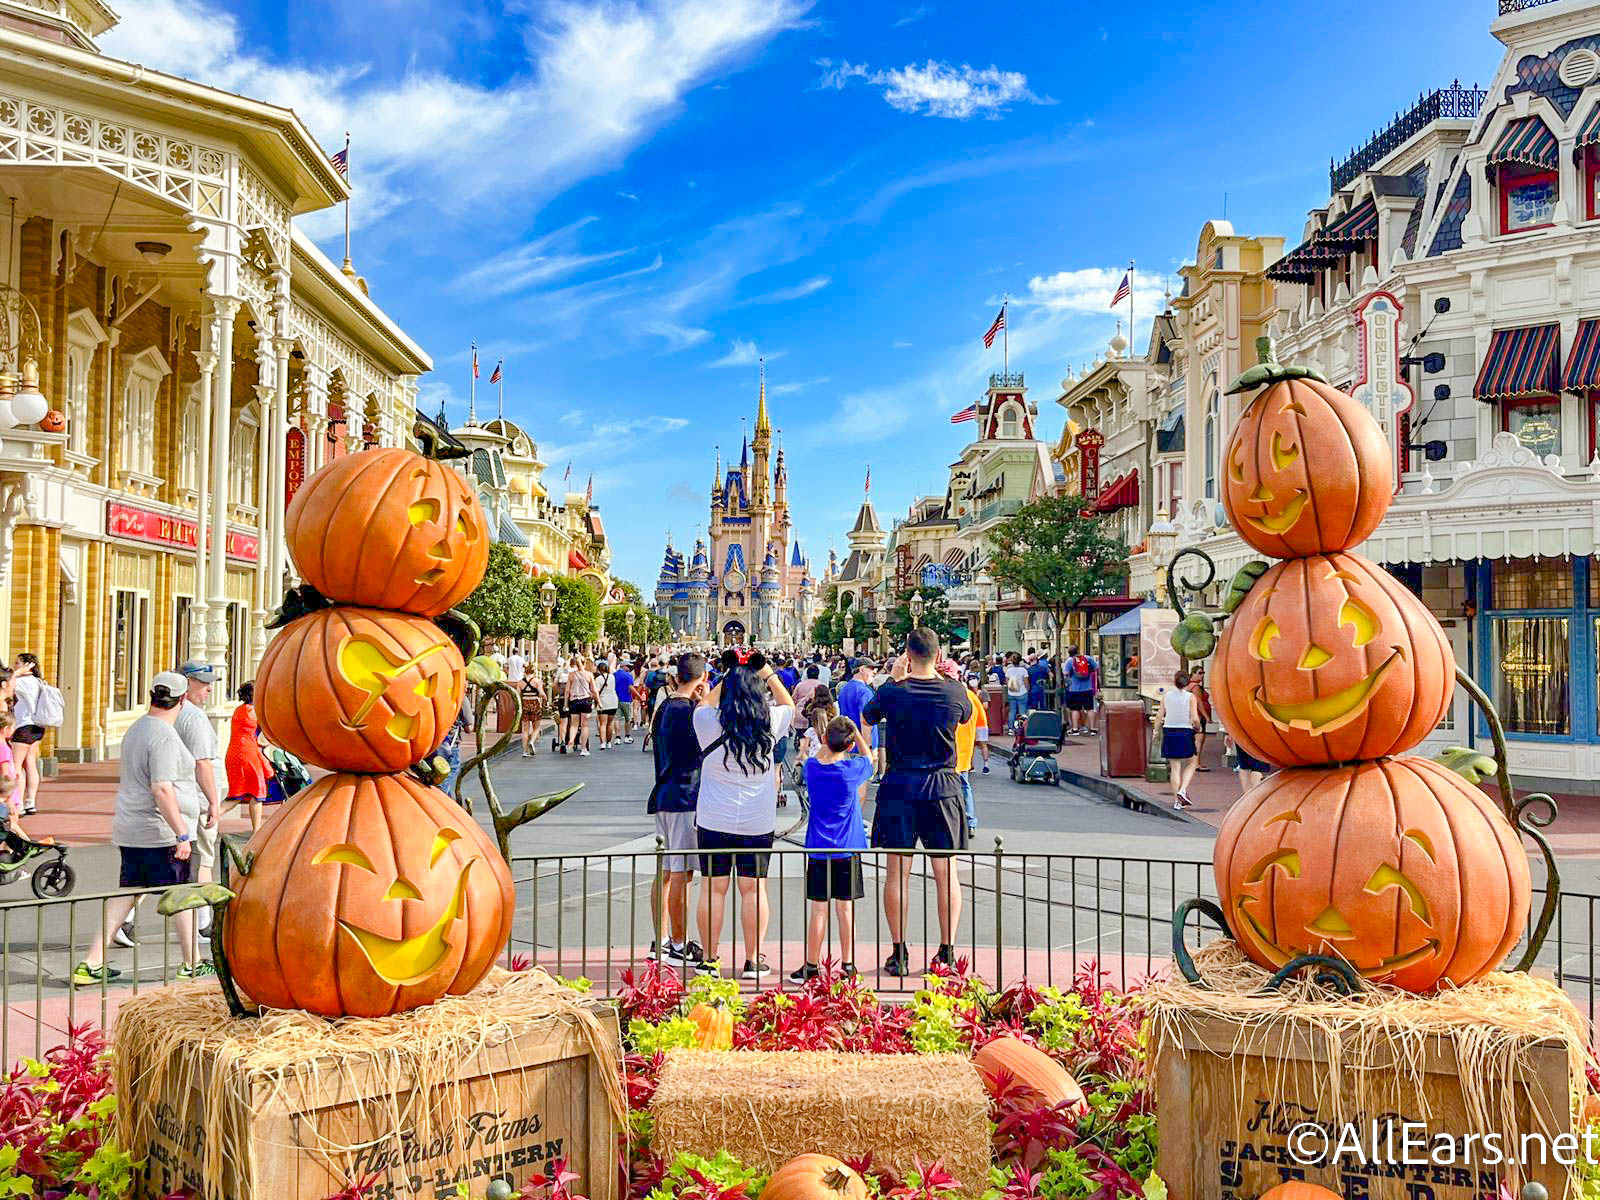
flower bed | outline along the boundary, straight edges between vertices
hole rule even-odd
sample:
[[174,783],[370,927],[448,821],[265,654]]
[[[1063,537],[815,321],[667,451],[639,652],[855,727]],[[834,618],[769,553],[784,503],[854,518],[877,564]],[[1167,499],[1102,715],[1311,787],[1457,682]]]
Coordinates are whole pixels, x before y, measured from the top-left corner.
[[[651,1119],[648,1107],[666,1051],[723,1040],[740,1050],[830,1050],[868,1054],[973,1053],[1001,1036],[1020,1039],[1055,1058],[1082,1085],[1086,1108],[1069,1101],[1050,1108],[1002,1073],[992,1108],[994,1163],[985,1200],[1029,1200],[1036,1197],[1156,1200],[1167,1193],[1155,1175],[1156,1130],[1141,1014],[1134,995],[1106,988],[1102,972],[1085,968],[1066,992],[1019,983],[997,992],[963,969],[933,973],[908,1004],[884,1005],[862,981],[827,970],[798,991],[742,996],[735,981],[695,975],[686,986],[677,973],[652,964],[627,976],[619,1005],[626,1033],[624,1077],[631,1114],[625,1154],[626,1194],[636,1200],[757,1200],[767,1178],[728,1156],[662,1158],[650,1149]],[[0,1196],[117,1198],[128,1194],[135,1166],[110,1138],[114,1104],[101,1034],[84,1028],[42,1061],[23,1060],[0,1089]],[[926,1163],[902,1179],[863,1159],[847,1164],[864,1178],[870,1197],[941,1200],[958,1194],[939,1162]],[[520,1193],[528,1200],[579,1200],[578,1181],[558,1163]],[[337,1200],[355,1200],[368,1190],[371,1181],[355,1181]],[[514,1194],[497,1184],[486,1195],[507,1200]],[[707,1020],[708,1010],[725,1010],[729,1020]]]

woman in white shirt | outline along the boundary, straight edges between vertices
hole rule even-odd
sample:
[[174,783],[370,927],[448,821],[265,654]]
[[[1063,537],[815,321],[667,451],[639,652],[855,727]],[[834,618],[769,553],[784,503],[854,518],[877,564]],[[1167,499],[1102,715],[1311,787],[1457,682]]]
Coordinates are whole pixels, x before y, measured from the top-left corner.
[[745,958],[742,977],[756,980],[772,970],[760,952],[771,913],[766,891],[766,875],[776,832],[777,787],[773,765],[774,745],[790,728],[795,709],[787,688],[758,651],[742,664],[731,650],[723,658],[724,677],[693,715],[693,727],[703,755],[696,811],[696,830],[706,884],[702,891],[700,923],[706,961],[717,961],[730,873],[737,875]]
[[578,752],[582,756],[589,756],[589,717],[595,710],[596,684],[592,671],[593,663],[576,659],[568,674],[567,691],[570,726],[565,752]]
[[22,815],[32,815],[36,812],[37,794],[40,782],[40,743],[47,730],[36,721],[36,710],[42,687],[38,657],[30,652],[18,653],[12,668],[12,711],[15,727],[10,739],[12,746],[19,786],[13,800]]
[[1188,673],[1180,670],[1175,674],[1172,687],[1164,692],[1154,719],[1162,731],[1162,754],[1168,760],[1174,810],[1180,811],[1192,805],[1186,789],[1194,774],[1198,763],[1196,735],[1199,719],[1195,697],[1188,689],[1190,678]]

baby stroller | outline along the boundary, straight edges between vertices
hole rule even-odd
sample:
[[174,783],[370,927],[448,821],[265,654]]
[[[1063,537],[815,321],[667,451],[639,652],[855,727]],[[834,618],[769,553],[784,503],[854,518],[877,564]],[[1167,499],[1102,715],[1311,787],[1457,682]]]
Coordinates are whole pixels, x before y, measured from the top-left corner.
[[1052,710],[1033,710],[1026,713],[1015,741],[1009,771],[1013,782],[1046,783],[1053,786],[1059,784],[1059,766],[1054,756],[1061,751],[1064,743],[1064,735],[1061,714]]
[[41,900],[66,896],[71,893],[75,884],[75,871],[66,861],[67,848],[48,838],[37,841],[5,828],[0,841],[0,886],[15,882],[31,867],[31,886],[35,896]]

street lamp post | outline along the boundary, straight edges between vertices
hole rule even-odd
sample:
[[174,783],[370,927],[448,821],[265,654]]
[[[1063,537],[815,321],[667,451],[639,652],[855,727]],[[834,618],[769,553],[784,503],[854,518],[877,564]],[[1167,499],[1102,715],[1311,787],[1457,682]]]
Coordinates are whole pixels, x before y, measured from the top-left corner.
[[634,629],[637,615],[631,606],[625,610],[624,622],[626,627],[629,655],[634,652]]
[[1168,565],[1172,562],[1177,530],[1164,507],[1158,511],[1146,535],[1147,551],[1155,576],[1155,593],[1158,604],[1165,607],[1168,602],[1166,573]]
[[909,602],[909,606],[913,627],[919,627],[926,607],[926,600],[918,589],[913,592]]
[[853,636],[853,631],[855,623],[855,614],[853,609],[847,609],[844,614],[845,640],[851,640]]

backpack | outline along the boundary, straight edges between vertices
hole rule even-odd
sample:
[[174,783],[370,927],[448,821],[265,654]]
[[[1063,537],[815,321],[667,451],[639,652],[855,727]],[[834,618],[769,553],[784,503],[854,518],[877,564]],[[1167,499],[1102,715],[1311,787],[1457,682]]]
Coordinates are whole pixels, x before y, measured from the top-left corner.
[[57,687],[41,681],[33,712],[32,723],[49,728],[60,728],[64,720],[64,700],[61,692]]
[[1092,666],[1090,661],[1086,656],[1078,655],[1073,658],[1072,670],[1074,677],[1081,679],[1087,679],[1091,676]]

